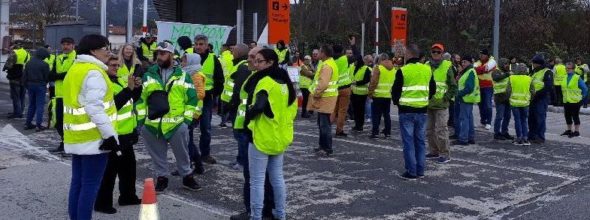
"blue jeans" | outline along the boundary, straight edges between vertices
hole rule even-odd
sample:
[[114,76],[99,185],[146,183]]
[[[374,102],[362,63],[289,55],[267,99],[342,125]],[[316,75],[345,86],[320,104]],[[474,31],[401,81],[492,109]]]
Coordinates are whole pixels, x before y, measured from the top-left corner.
[[72,155],[72,171],[71,184],[69,194],[68,211],[71,220],[84,220],[91,219],[93,208],[101,182],[104,173],[106,168],[108,157],[108,153],[102,153],[104,154],[90,155]]
[[528,125],[527,121],[528,117],[528,107],[512,107],[512,111],[514,115],[516,135],[519,140],[527,140],[528,129]]
[[411,175],[416,176],[423,176],[425,169],[425,131],[427,115],[422,113],[401,113],[399,117],[400,128],[403,145],[403,151],[406,171]]
[[473,104],[466,103],[462,101],[459,101],[460,105],[459,110],[460,111],[459,116],[459,123],[458,128],[459,126],[458,140],[463,143],[467,143],[469,141],[474,141],[475,130],[474,129],[473,108]]
[[207,94],[203,102],[203,106],[200,124],[200,129],[201,133],[199,143],[200,152],[202,157],[206,157],[210,155],[211,131],[211,123],[213,106],[214,102],[212,94]]
[[528,138],[531,140],[545,140],[546,124],[546,117],[549,100],[548,96],[540,99],[532,101],[530,107],[530,111],[528,124],[530,129],[528,133]]
[[511,109],[510,105],[508,101],[507,101],[503,103],[496,103],[496,115],[494,125],[494,134],[498,135],[501,134],[508,134],[508,128],[511,117]]
[[268,171],[268,176],[273,189],[275,206],[274,214],[275,218],[282,219],[286,218],[285,208],[286,204],[286,187],[283,174],[283,154],[275,155],[267,155],[261,152],[251,143],[248,150],[250,177],[251,214],[252,220],[258,220],[262,219],[262,215],[264,196],[265,175]]
[[480,91],[481,102],[479,104],[480,116],[480,120],[481,124],[491,124],[492,118],[492,104],[493,92],[493,88],[489,87],[491,88],[481,88]]
[[47,90],[45,85],[28,85],[27,88],[29,96],[29,103],[26,121],[26,125],[30,125],[32,122],[34,116],[36,120],[36,126],[41,127],[43,120],[43,115],[45,102],[46,90]]
[[317,121],[320,133],[319,138],[319,147],[329,153],[333,153],[332,142],[332,136],[331,129],[330,114],[326,113],[322,113],[318,112],[318,119]]
[[391,131],[391,119],[390,114],[391,102],[391,98],[373,98],[372,107],[371,105],[372,115],[372,135],[378,135],[379,133],[380,121],[382,117],[384,120],[384,127],[383,134],[390,135]]
[[366,119],[371,119],[372,116],[371,111],[372,100],[371,98],[367,98],[367,100],[365,106],[365,115]]
[[238,147],[238,154],[236,158],[236,160],[240,165],[245,166],[249,163],[247,163],[248,158],[247,158],[249,142],[250,142],[248,132],[247,134],[244,130],[238,129],[240,130],[233,130],[233,134],[236,141],[237,141]]
[[13,115],[18,117],[22,117],[24,109],[25,103],[25,94],[26,92],[25,87],[20,84],[20,82],[16,83],[17,82],[10,82],[10,95],[12,100],[13,108]]
[[463,101],[458,101],[462,99],[458,97],[456,97],[456,100],[453,105],[454,107],[453,116],[454,120],[453,121],[454,135],[457,136],[459,135],[461,129],[460,128],[460,112],[461,102]]

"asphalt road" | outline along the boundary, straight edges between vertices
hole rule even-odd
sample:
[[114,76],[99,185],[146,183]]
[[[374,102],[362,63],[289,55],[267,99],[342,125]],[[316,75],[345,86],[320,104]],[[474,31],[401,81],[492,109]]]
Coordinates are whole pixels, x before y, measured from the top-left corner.
[[[367,132],[351,133],[348,138],[334,138],[335,154],[329,158],[321,158],[312,153],[312,149],[317,146],[318,132],[314,119],[305,120],[297,119],[294,143],[286,152],[284,170],[288,189],[287,210],[289,219],[587,219],[590,214],[590,177],[590,137],[585,133],[590,116],[583,116],[582,138],[573,139],[558,137],[563,129],[563,116],[558,113],[548,113],[548,141],[545,145],[514,146],[507,142],[493,141],[491,132],[477,128],[477,145],[451,147],[452,161],[446,164],[427,163],[426,177],[417,181],[405,181],[396,176],[404,170],[396,111],[392,109],[393,129],[391,139],[369,139]],[[0,182],[4,186],[0,191],[0,212],[9,219],[61,219],[66,217],[67,194],[70,170],[68,157],[49,154],[45,150],[56,146],[58,139],[54,129],[41,132],[23,131],[23,119],[9,120],[1,118],[0,123],[2,138],[0,143]],[[168,191],[158,197],[161,219],[226,219],[230,214],[243,210],[241,193],[243,180],[241,172],[233,169],[228,165],[236,159],[237,147],[230,129],[217,127],[218,118],[214,117],[212,155],[218,159],[218,164],[206,166],[206,173],[196,177],[205,190],[198,192],[190,192],[181,188],[180,178],[172,177]],[[138,162],[138,186],[146,177],[153,177],[151,159],[140,142],[136,147]],[[123,207],[117,215],[94,214],[98,219],[130,219],[137,218],[138,207]],[[0,114],[11,109],[9,97],[6,90],[0,88]],[[170,170],[174,169],[174,157],[169,152]],[[365,126],[366,132],[371,127]]]

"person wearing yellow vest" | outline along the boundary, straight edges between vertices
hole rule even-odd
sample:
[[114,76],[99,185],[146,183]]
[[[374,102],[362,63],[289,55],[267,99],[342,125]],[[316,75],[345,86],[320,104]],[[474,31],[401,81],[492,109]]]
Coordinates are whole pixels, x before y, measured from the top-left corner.
[[510,107],[509,98],[506,88],[510,79],[509,78],[512,74],[512,70],[516,68],[516,64],[512,64],[510,60],[505,58],[501,58],[498,62],[498,68],[493,71],[492,76],[494,83],[494,101],[496,109],[496,116],[494,120],[494,140],[514,140],[514,138],[508,133],[508,129],[511,117],[511,111]]
[[130,75],[126,76],[127,80],[123,81],[118,75],[118,70],[120,66],[119,60],[116,56],[111,56],[106,63],[108,68],[106,72],[111,83],[114,96],[113,100],[117,110],[116,124],[115,128],[118,136],[120,148],[120,152],[111,151],[108,155],[107,165],[105,170],[94,206],[94,211],[110,214],[118,212],[113,206],[113,191],[116,178],[119,177],[119,185],[120,195],[118,200],[119,206],[132,205],[137,205],[142,202],[136,195],[135,183],[136,179],[136,161],[133,147],[138,141],[138,135],[136,131],[137,122],[135,113],[133,103],[140,98],[141,92],[141,78]]
[[251,141],[249,145],[248,152],[250,179],[250,195],[251,219],[260,220],[263,216],[266,173],[273,188],[275,208],[273,212],[275,219],[286,219],[286,207],[287,191],[284,179],[283,170],[284,153],[293,141],[294,133],[294,122],[297,112],[296,92],[287,72],[278,66],[278,57],[272,49],[264,49],[257,53],[255,59],[257,81],[253,90],[248,93],[246,114],[244,124],[251,133]]
[[[49,65],[50,71],[50,75],[55,70],[56,58],[57,57],[53,50],[49,45],[45,45],[45,47],[48,51],[50,55],[44,61]],[[49,100],[53,100],[55,96],[55,82],[53,81],[49,81],[48,84],[48,88]],[[52,102],[50,101],[48,105],[47,112],[47,128],[51,127],[51,122],[53,115],[52,106]]]
[[400,129],[400,133],[403,144],[403,151],[405,172],[401,173],[400,177],[407,180],[411,180],[424,176],[425,172],[426,141],[425,138],[426,134],[427,114],[429,102],[435,95],[437,91],[437,87],[431,66],[420,63],[420,56],[421,52],[417,45],[409,44],[404,52],[406,63],[401,69],[397,70],[391,93],[393,103],[398,106]]
[[154,62],[155,57],[154,56],[156,52],[157,44],[154,37],[149,32],[146,36],[140,39],[139,47],[137,49],[137,53],[138,57],[143,63],[146,68],[150,65],[154,64],[155,60]]
[[177,44],[179,45],[180,49],[180,57],[184,56],[186,54],[193,54],[194,52],[194,51],[193,45],[191,39],[187,36],[182,36],[177,39]]
[[131,75],[141,78],[145,71],[141,64],[141,62],[138,57],[136,53],[132,44],[126,44],[120,48],[118,55],[118,63],[121,65],[117,71],[117,76],[125,83],[127,83],[128,76]]
[[54,119],[52,117],[52,123],[60,136],[62,141],[58,147],[49,151],[52,152],[64,152],[63,135],[64,135],[63,130],[63,89],[63,81],[66,76],[70,68],[73,64],[76,58],[77,54],[73,47],[75,47],[73,39],[69,37],[61,38],[61,45],[62,53],[57,56],[56,59],[55,69],[52,72],[49,79],[55,82],[55,97],[51,102],[53,115]]
[[277,55],[278,55],[279,59],[279,66],[284,69],[286,70],[288,64],[290,60],[290,52],[285,43],[283,40],[279,40],[276,45],[275,49],[274,50]]
[[381,53],[378,58],[378,64],[373,69],[370,82],[368,89],[368,97],[372,99],[371,111],[372,132],[370,138],[378,138],[381,118],[384,120],[384,128],[381,133],[385,136],[385,138],[389,137],[391,133],[391,119],[390,115],[391,103],[391,92],[395,79],[397,69],[394,64],[389,55],[385,53]]
[[545,142],[546,120],[547,112],[554,81],[552,72],[546,67],[546,63],[542,55],[535,55],[532,59],[533,64],[532,77],[535,89],[535,93],[531,100],[528,124],[528,134],[527,136],[530,142],[534,144],[540,144]]
[[196,92],[190,75],[178,67],[172,65],[174,50],[174,46],[166,42],[158,43],[157,54],[157,64],[149,68],[143,77],[142,93],[136,107],[138,114],[138,124],[143,125],[141,132],[146,148],[152,159],[157,179],[155,188],[156,192],[163,192],[168,186],[168,167],[167,154],[168,144],[172,148],[179,174],[182,178],[183,187],[192,191],[202,190],[193,177],[188,150],[188,126],[192,123],[198,102]]
[[[231,93],[233,90],[234,79],[230,78],[233,72],[233,64],[234,56],[232,53],[232,46],[228,44],[223,44],[221,50],[221,54],[219,58],[220,63],[221,63],[224,74],[224,87],[223,91],[220,96],[219,108],[221,118],[220,127],[227,127],[227,122],[233,122],[234,115],[230,114],[231,112],[227,107],[227,102],[228,104],[231,97]],[[243,55],[246,56],[247,52]],[[242,61],[245,63],[245,59]]]
[[201,153],[202,161],[209,164],[215,164],[216,160],[210,155],[211,131],[211,123],[213,106],[217,98],[223,91],[224,80],[223,69],[218,59],[215,55],[209,48],[208,37],[203,35],[196,35],[194,42],[195,44],[194,51],[201,56],[202,73],[206,76],[205,87],[206,95],[203,101],[203,105],[201,119],[199,124],[201,133],[199,141],[199,148]]
[[344,48],[340,45],[335,45],[333,46],[335,61],[339,71],[338,76],[339,76],[337,84],[338,84],[338,96],[336,104],[336,108],[331,116],[331,121],[336,123],[336,129],[335,136],[340,137],[346,137],[347,135],[344,131],[344,124],[346,120],[347,113],[349,106],[350,102],[352,78],[352,75],[349,71],[349,63],[348,56],[344,52]]
[[[585,81],[587,86],[589,86],[590,84],[590,70],[588,64],[584,64],[583,62],[583,58],[581,57],[577,57],[576,60],[576,64],[575,73],[581,76],[581,79]],[[588,108],[587,107],[588,100],[584,100],[583,105],[584,108]]]
[[555,60],[555,64],[552,70],[554,74],[554,81],[553,83],[555,96],[554,99],[554,105],[557,106],[562,106],[563,104],[562,102],[563,98],[561,86],[562,81],[567,77],[567,71],[562,59],[556,56]]
[[529,106],[532,98],[535,92],[535,88],[533,80],[531,76],[528,76],[528,68],[525,64],[519,63],[514,66],[513,71],[514,75],[511,75],[507,85],[506,92],[509,98],[510,107],[511,107],[514,118],[514,123],[517,137],[513,142],[514,145],[521,146],[530,146],[531,144],[528,139],[528,121]]
[[301,114],[301,118],[310,118],[311,114],[307,110],[307,106],[308,104],[310,91],[309,90],[313,80],[315,68],[312,64],[312,57],[307,54],[304,58],[304,62],[301,67],[299,81],[299,86],[302,96]]
[[481,99],[479,85],[479,80],[473,67],[473,58],[468,55],[463,55],[461,63],[463,70],[460,72],[458,82],[458,92],[455,101],[459,106],[454,110],[459,112],[458,117],[454,119],[456,120],[454,131],[456,135],[453,135],[457,140],[452,143],[452,145],[464,145],[475,144],[475,135],[473,113],[473,106],[479,103]]
[[579,75],[575,73],[575,65],[571,62],[566,63],[567,77],[562,83],[561,87],[563,94],[564,111],[564,115],[566,120],[567,130],[560,136],[568,136],[569,138],[578,137],[580,136],[579,128],[580,126],[580,122],[579,113],[581,106],[585,101],[588,96],[588,88],[585,82]]
[[338,95],[338,67],[333,57],[334,53],[332,47],[328,45],[323,45],[320,49],[318,57],[320,58],[321,62],[318,66],[311,86],[310,87],[310,101],[308,105],[308,109],[318,112],[319,142],[319,147],[314,149],[315,152],[324,156],[328,156],[333,153],[331,127],[330,114],[332,114],[336,106]]
[[232,69],[234,57],[232,53],[232,49],[230,44],[223,44],[221,48],[221,53],[219,59],[222,66],[224,72],[224,76],[225,76],[229,75]]
[[480,121],[481,124],[485,129],[490,130],[491,128],[492,115],[493,113],[492,109],[493,87],[493,80],[491,74],[496,68],[496,62],[494,58],[490,56],[488,49],[482,49],[480,52],[480,60],[474,64],[474,68],[478,75],[479,84],[481,97],[481,102],[479,103]]
[[436,93],[429,103],[427,113],[428,117],[427,128],[426,128],[428,140],[429,152],[426,156],[427,159],[433,159],[440,163],[446,163],[450,161],[449,138],[449,132],[447,124],[449,115],[448,108],[450,103],[448,102],[456,95],[457,85],[454,76],[454,72],[451,61],[445,60],[443,58],[443,54],[445,50],[443,44],[438,43],[431,46],[431,58],[427,63],[431,68],[436,85]]
[[63,88],[62,92],[64,108],[63,113],[64,145],[66,153],[72,154],[72,174],[69,194],[68,209],[70,219],[91,219],[93,207],[107,164],[108,156],[111,151],[120,152],[120,142],[116,131],[118,114],[114,101],[114,88],[106,73],[107,67],[105,63],[109,59],[108,39],[100,35],[91,34],[83,37],[80,41],[78,48],[78,55],[63,81]]
[[25,104],[25,97],[26,89],[23,85],[22,79],[23,71],[25,64],[32,58],[28,51],[24,49],[20,43],[16,43],[18,44],[13,45],[13,49],[11,54],[7,60],[3,68],[3,71],[6,71],[9,82],[10,88],[10,96],[12,100],[13,108],[13,112],[9,114],[8,119],[16,118],[22,118]]
[[[353,131],[361,132],[364,128],[365,118],[365,107],[367,102],[368,92],[368,86],[370,82],[371,78],[371,72],[372,68],[370,65],[373,59],[372,55],[366,55],[364,58],[358,54],[359,56],[355,56],[356,58],[355,62],[349,70],[353,72],[353,76],[352,93],[351,97],[352,107],[355,124]],[[356,55],[358,50],[353,45],[353,53]]]

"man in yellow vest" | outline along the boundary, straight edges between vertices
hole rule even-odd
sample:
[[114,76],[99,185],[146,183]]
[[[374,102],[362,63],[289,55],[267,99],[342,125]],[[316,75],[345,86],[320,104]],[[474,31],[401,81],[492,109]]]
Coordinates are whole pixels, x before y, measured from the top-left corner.
[[315,68],[312,64],[312,60],[311,56],[307,55],[304,58],[304,63],[301,67],[299,81],[299,87],[302,95],[301,116],[303,118],[310,118],[311,116],[309,112],[307,111],[307,107],[310,93],[309,88],[311,85],[314,76]]
[[[586,85],[589,86],[590,84],[590,70],[588,64],[583,63],[583,58],[581,57],[577,57],[576,60],[576,64],[575,73],[581,76],[581,79],[585,81]],[[587,104],[588,100],[584,100],[583,105],[584,108],[587,108]]]
[[384,128],[381,132],[386,138],[390,136],[391,132],[391,120],[390,116],[391,102],[391,90],[395,79],[396,69],[393,62],[388,54],[384,53],[379,55],[378,62],[380,63],[374,67],[371,76],[370,83],[368,89],[368,97],[372,99],[371,111],[372,132],[370,138],[377,138],[380,132],[379,132],[381,117],[384,121]]
[[[45,47],[48,51],[51,54],[44,60],[49,66],[51,76],[52,74],[55,69],[56,61],[56,57],[57,57],[53,49],[49,45],[45,45]],[[51,127],[51,122],[53,115],[52,107],[52,103],[51,101],[48,103],[47,114],[47,128]],[[55,82],[51,80],[48,84],[48,88],[49,100],[52,100],[55,96]]]
[[431,46],[431,58],[428,62],[433,74],[433,77],[436,83],[436,91],[434,96],[429,102],[427,114],[428,114],[427,133],[428,138],[429,152],[426,156],[427,159],[433,159],[440,163],[446,163],[450,161],[449,138],[449,132],[447,124],[449,115],[448,108],[449,102],[456,94],[456,84],[454,76],[454,72],[451,62],[443,59],[444,48],[443,44],[438,43]]
[[548,106],[550,99],[551,90],[553,87],[553,73],[548,69],[546,67],[545,59],[540,55],[535,55],[532,60],[533,65],[532,78],[534,84],[535,92],[531,99],[528,124],[529,129],[527,137],[531,143],[539,144],[544,143],[545,139],[546,123],[546,118]]
[[221,48],[221,54],[219,58],[220,63],[221,63],[225,79],[224,84],[224,90],[220,97],[220,101],[219,105],[221,114],[220,113],[221,118],[220,127],[227,127],[226,122],[233,122],[233,116],[229,113],[230,111],[225,107],[229,107],[223,103],[228,103],[232,95],[224,94],[227,92],[231,92],[231,89],[225,89],[234,84],[232,79],[230,78],[230,74],[232,70],[234,57],[232,53],[232,46],[229,44],[223,44]]
[[498,68],[492,73],[492,77],[494,81],[494,101],[496,109],[496,116],[494,122],[494,140],[513,140],[514,138],[508,134],[508,127],[510,122],[511,116],[511,112],[508,93],[506,89],[508,84],[509,78],[512,75],[510,70],[516,68],[516,63],[512,64],[510,60],[505,58],[501,58],[498,63]]
[[480,119],[480,123],[485,129],[489,130],[491,129],[492,113],[493,81],[491,75],[492,71],[496,70],[496,62],[493,57],[490,56],[488,49],[482,49],[480,52],[480,60],[474,64],[474,68],[477,72],[480,86],[481,102],[479,103]]
[[201,120],[199,125],[201,134],[199,141],[199,148],[201,152],[201,160],[206,163],[215,164],[216,160],[210,155],[211,131],[211,123],[213,106],[216,99],[223,92],[224,76],[222,66],[217,57],[209,48],[208,36],[203,35],[196,35],[194,42],[195,44],[194,51],[201,56],[202,71],[206,78],[205,83],[206,96],[203,102],[203,106]]
[[181,58],[184,54],[193,54],[194,52],[193,44],[192,43],[191,39],[187,36],[182,36],[177,39],[177,44],[179,45],[181,54],[179,54]]
[[308,108],[317,112],[318,114],[319,138],[319,147],[313,150],[323,156],[328,156],[333,153],[331,127],[330,114],[332,114],[336,106],[338,95],[338,67],[333,57],[334,54],[332,46],[325,45],[320,48],[319,57],[322,63],[318,67],[315,74],[314,79],[310,88],[310,102]]
[[137,54],[139,59],[143,62],[146,67],[154,63],[154,54],[156,53],[157,43],[152,35],[153,34],[148,33],[145,37],[140,39],[140,45],[137,50]]
[[348,69],[349,63],[347,55],[344,52],[344,48],[340,45],[335,45],[333,46],[335,61],[338,67],[339,72],[338,87],[338,97],[335,110],[331,116],[331,121],[336,121],[336,131],[335,136],[342,137],[346,137],[347,135],[344,131],[344,124],[346,120],[347,112],[350,102],[351,89],[352,77]]
[[[62,53],[57,56],[55,62],[55,67],[50,76],[50,80],[55,82],[55,98],[51,101],[52,109],[53,113],[52,114],[55,119],[52,119],[54,126],[56,130],[63,140],[63,81],[67,75],[67,73],[73,64],[77,56],[75,49],[74,39],[69,37],[61,38],[61,47]],[[63,141],[58,147],[54,149],[50,150],[50,152],[64,152]]]
[[519,63],[513,69],[514,75],[509,76],[506,92],[508,94],[510,106],[513,112],[517,137],[512,144],[519,146],[530,146],[531,144],[528,140],[528,121],[527,123],[530,102],[535,92],[535,86],[532,77],[528,76],[528,68],[525,64]]
[[457,103],[459,108],[454,110],[459,112],[457,120],[454,129],[457,140],[452,143],[454,145],[464,145],[475,144],[475,132],[473,114],[473,106],[479,103],[481,99],[479,85],[479,80],[473,67],[473,57],[466,55],[462,57],[461,65],[463,69],[459,75],[458,86],[458,92],[455,101]]
[[405,171],[399,176],[404,179],[413,180],[424,175],[426,154],[425,143],[427,116],[427,111],[430,99],[436,94],[437,86],[430,66],[420,63],[420,50],[416,44],[410,44],[405,51],[405,55],[406,65],[397,70],[392,90],[391,89],[393,103],[398,106],[400,127],[400,132],[403,144],[403,150],[405,166]]
[[554,81],[553,83],[555,96],[555,100],[554,105],[557,106],[562,106],[563,104],[563,98],[561,86],[562,81],[567,77],[567,71],[562,59],[556,56],[555,60],[555,64],[552,70],[554,74]]
[[288,64],[290,60],[290,54],[289,50],[286,46],[285,42],[283,40],[279,40],[276,45],[275,49],[274,49],[278,56],[279,60],[279,66],[284,69],[286,70]]
[[28,51],[24,49],[20,43],[18,43],[13,46],[13,50],[4,67],[3,70],[7,72],[7,76],[6,76],[9,81],[10,89],[10,94],[12,101],[13,107],[13,111],[8,117],[9,119],[14,118],[22,118],[23,116],[25,97],[26,90],[21,79],[23,74],[24,65],[32,58]]

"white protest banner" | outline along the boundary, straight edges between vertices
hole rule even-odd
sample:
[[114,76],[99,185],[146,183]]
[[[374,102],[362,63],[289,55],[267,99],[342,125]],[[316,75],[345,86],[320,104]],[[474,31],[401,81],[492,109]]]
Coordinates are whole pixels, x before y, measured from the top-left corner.
[[185,23],[176,22],[172,22],[156,21],[158,32],[158,42],[162,42],[165,40],[169,40],[174,43],[175,47],[179,49],[176,41],[179,37],[184,36],[188,36],[192,41],[196,35],[204,35],[208,37],[209,43],[213,45],[214,51],[215,54],[219,54],[219,50],[221,49],[222,45],[226,43],[229,35],[233,27],[220,25],[208,25]]

